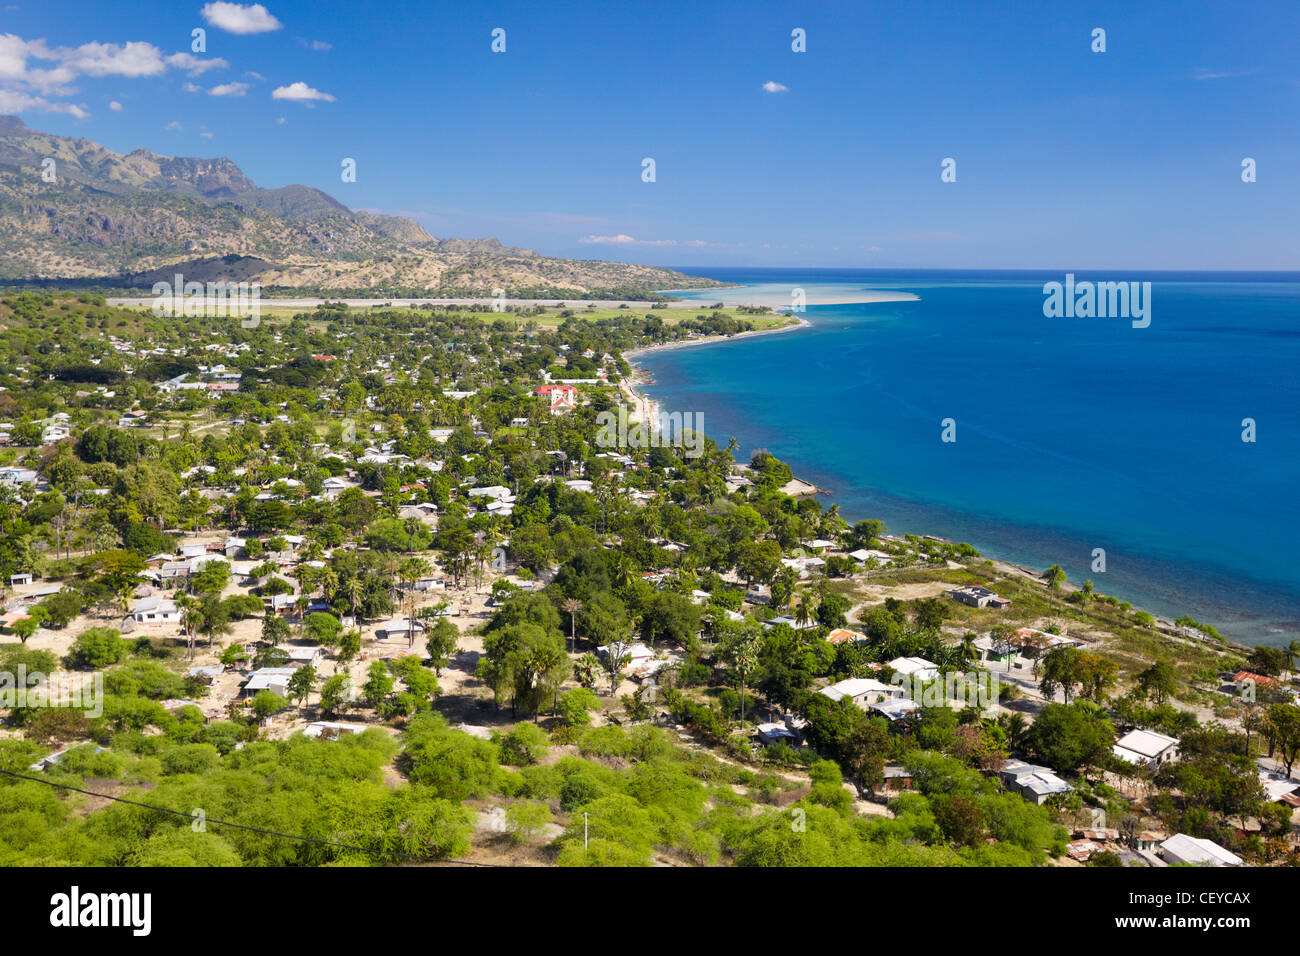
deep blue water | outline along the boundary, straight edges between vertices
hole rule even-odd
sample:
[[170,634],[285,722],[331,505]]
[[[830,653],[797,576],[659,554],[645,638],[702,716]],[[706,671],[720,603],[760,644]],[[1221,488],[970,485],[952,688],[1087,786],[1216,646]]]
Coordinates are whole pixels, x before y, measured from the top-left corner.
[[[643,355],[639,361],[657,380],[648,390],[666,410],[702,413],[704,430],[721,443],[737,436],[742,459],[764,447],[828,491],[848,521],[878,516],[895,532],[923,532],[972,543],[988,556],[1039,568],[1058,562],[1076,584],[1090,577],[1098,588],[1165,617],[1187,613],[1247,643],[1284,643],[1300,633],[1300,589],[1293,552],[1300,523],[1300,384],[1300,274],[1079,274],[1078,279],[1153,281],[1151,325],[1137,330],[1127,318],[1045,318],[1043,284],[1065,274],[711,269],[703,273],[725,281],[817,289],[829,284],[915,293],[920,301],[807,307],[811,329]],[[955,419],[957,441],[941,442],[941,420]],[[1256,420],[1257,442],[1242,442],[1244,418]],[[1106,550],[1106,572],[1090,570],[1095,547]],[[720,297],[704,291],[693,295],[707,302]]]

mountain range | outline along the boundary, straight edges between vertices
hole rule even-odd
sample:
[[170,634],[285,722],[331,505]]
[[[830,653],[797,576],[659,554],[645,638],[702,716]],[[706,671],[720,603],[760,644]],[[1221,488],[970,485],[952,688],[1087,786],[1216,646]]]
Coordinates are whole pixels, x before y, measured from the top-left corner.
[[319,189],[301,185],[261,189],[229,158],[168,157],[141,148],[121,155],[87,139],[58,136],[31,130],[17,117],[0,115],[0,280],[60,281],[111,288],[136,288],[151,284],[152,276],[180,271],[202,281],[227,278],[260,281],[266,290],[362,295],[489,295],[498,287],[513,295],[626,295],[658,289],[715,287],[723,283],[661,268],[603,261],[551,258],[492,239],[435,238],[412,219],[353,210]]

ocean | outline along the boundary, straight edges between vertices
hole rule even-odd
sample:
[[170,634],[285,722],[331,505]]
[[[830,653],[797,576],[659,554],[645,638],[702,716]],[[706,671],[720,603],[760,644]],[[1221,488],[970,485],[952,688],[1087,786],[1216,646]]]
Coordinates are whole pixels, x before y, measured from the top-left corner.
[[1125,317],[1047,317],[1043,283],[1067,281],[1063,273],[840,270],[685,269],[750,288],[676,293],[706,303],[776,295],[788,307],[792,288],[804,289],[808,302],[842,300],[862,291],[913,293],[917,300],[806,307],[807,329],[645,354],[636,359],[655,379],[645,391],[666,411],[702,414],[704,430],[721,444],[736,436],[740,461],[762,447],[826,490],[847,521],[880,517],[894,533],[928,533],[972,544],[987,556],[1039,569],[1058,562],[1076,584],[1090,577],[1097,589],[1164,617],[1191,616],[1246,644],[1285,644],[1300,633],[1300,588],[1291,551],[1300,527],[1300,273],[1076,273],[1074,281],[1150,281],[1149,326]]

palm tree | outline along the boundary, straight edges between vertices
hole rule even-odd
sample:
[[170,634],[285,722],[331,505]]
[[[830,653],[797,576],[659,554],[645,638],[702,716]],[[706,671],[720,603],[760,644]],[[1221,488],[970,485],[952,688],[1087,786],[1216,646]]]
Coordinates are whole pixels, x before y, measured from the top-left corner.
[[1027,731],[1027,724],[1025,716],[1017,711],[1012,713],[999,715],[998,722],[1002,727],[1007,737],[1008,742],[1014,750],[1018,750],[1023,742]]
[[977,652],[975,645],[976,635],[971,632],[967,632],[963,638],[960,647],[961,662],[964,667],[977,657]]
[[199,602],[194,598],[186,594],[178,594],[174,601],[180,612],[180,620],[182,631],[186,637],[189,660],[193,661],[195,654],[195,636],[202,617]]
[[757,666],[761,636],[759,626],[748,621],[735,630],[724,646],[723,655],[729,666],[736,672],[740,679],[740,725],[744,725],[744,709],[747,678]]
[[409,538],[409,544],[408,551],[415,552],[414,544],[415,538],[423,526],[423,522],[416,518],[412,517],[405,520],[403,527]]
[[582,602],[575,598],[568,598],[563,605],[564,609],[570,614],[571,620],[571,654],[576,648],[576,613],[582,608]]
[[813,618],[815,614],[814,603],[811,595],[805,593],[797,604],[794,609],[794,617],[797,625],[801,627],[809,623]]
[[348,602],[354,619],[356,616],[360,598],[364,589],[360,578],[355,574],[350,576],[339,584],[338,589]]
[[404,586],[405,593],[409,606],[408,647],[414,644],[416,620],[416,599],[415,582],[430,575],[431,567],[427,560],[418,558],[411,558],[402,562],[397,572]]
[[1066,574],[1059,565],[1054,564],[1040,575],[1044,580],[1049,593],[1049,598],[1055,609],[1055,600],[1067,578]]

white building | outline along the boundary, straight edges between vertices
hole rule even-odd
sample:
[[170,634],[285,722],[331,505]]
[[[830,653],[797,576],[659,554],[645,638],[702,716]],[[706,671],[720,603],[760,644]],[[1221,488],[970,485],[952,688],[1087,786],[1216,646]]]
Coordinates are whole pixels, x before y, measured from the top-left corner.
[[1166,763],[1177,760],[1179,739],[1156,732],[1144,730],[1133,730],[1118,740],[1113,746],[1114,755],[1134,765],[1145,765],[1153,772]]
[[1161,843],[1160,848],[1161,855],[1168,864],[1184,863],[1199,866],[1223,867],[1228,866],[1241,866],[1244,862],[1241,858],[1210,840],[1178,833]]
[[835,702],[845,698],[851,699],[855,705],[864,710],[881,701],[898,698],[903,695],[903,688],[868,678],[849,678],[822,689],[818,692]]
[[919,657],[900,657],[888,662],[888,666],[897,674],[916,680],[925,681],[935,680],[938,676],[938,665]]
[[159,596],[155,596],[142,599],[136,603],[131,612],[133,619],[139,623],[148,623],[152,624],[176,622],[180,620],[180,612],[173,600]]

